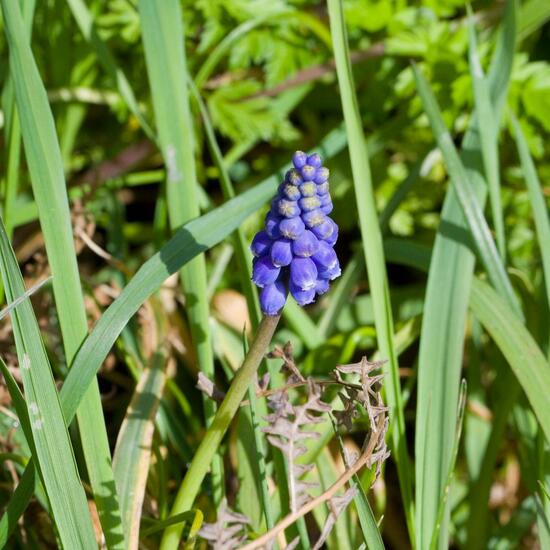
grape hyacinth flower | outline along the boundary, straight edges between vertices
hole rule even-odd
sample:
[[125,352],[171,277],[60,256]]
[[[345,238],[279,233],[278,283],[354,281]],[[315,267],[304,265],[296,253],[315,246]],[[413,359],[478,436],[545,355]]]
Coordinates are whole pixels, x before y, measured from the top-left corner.
[[260,302],[263,313],[267,315],[277,315],[284,306],[288,291],[301,306],[314,302],[316,296],[326,293],[329,288],[329,282],[340,275],[340,266],[333,247],[338,237],[338,226],[329,216],[333,207],[329,192],[328,169],[322,166],[321,157],[316,153],[309,155],[299,150],[293,155],[293,168],[286,173],[284,182],[279,186],[277,196],[272,200],[270,210],[266,216],[264,229],[258,232],[252,242],[251,247],[254,257],[252,281],[260,288]]

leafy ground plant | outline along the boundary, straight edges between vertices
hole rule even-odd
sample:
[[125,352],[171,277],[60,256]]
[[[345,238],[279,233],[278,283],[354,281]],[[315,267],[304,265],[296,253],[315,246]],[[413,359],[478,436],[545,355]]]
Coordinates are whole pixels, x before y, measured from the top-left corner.
[[491,2],[356,0],[235,0],[188,2],[177,0],[70,0],[66,2],[0,0],[1,116],[0,221],[0,548],[113,548],[174,550],[178,548],[424,549],[550,548],[550,363],[550,222],[548,212],[550,161],[550,8],[546,0]]

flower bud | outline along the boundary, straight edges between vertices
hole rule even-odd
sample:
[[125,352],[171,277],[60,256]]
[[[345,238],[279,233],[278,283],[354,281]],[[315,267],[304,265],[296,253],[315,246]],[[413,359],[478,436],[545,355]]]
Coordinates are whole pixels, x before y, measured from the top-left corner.
[[262,311],[267,315],[277,315],[282,308],[283,308],[286,301],[287,291],[283,282],[281,281],[276,281],[275,283],[269,284],[263,287],[260,293],[260,303]]
[[294,285],[302,290],[309,290],[315,288],[317,277],[317,268],[314,262],[309,258],[294,257],[290,265],[290,279]]
[[322,184],[328,181],[329,176],[329,172],[328,168],[324,167],[319,167],[317,170],[313,181],[317,184]]
[[290,292],[293,297],[300,306],[303,306],[311,303],[314,301],[316,292],[315,293],[315,288],[304,290],[296,286],[291,279],[289,286]]
[[293,156],[292,160],[294,165],[296,169],[300,169],[306,165],[308,156],[302,151],[296,151]]
[[259,231],[255,236],[251,244],[250,248],[254,256],[258,257],[264,255],[268,253],[272,243],[272,241],[266,231]]
[[288,200],[295,201],[299,200],[301,197],[301,193],[299,187],[295,185],[288,183],[283,183],[279,188],[279,193],[288,199]]
[[321,167],[322,163],[322,161],[320,155],[316,153],[313,153],[307,157],[307,164],[316,168],[317,168]]
[[280,221],[278,225],[278,229],[281,235],[286,238],[291,239],[296,239],[304,232],[305,228],[305,224],[299,216],[291,218],[284,218]]
[[274,266],[279,267],[286,266],[290,264],[293,258],[292,247],[292,241],[285,239],[280,239],[273,241],[270,251],[270,257],[272,262]]
[[317,186],[312,182],[306,182],[301,185],[300,185],[299,189],[302,196],[303,197],[311,197],[316,195],[317,193]]
[[311,230],[305,230],[300,237],[293,242],[292,246],[292,250],[295,256],[304,257],[309,257],[316,253],[319,249],[319,242],[317,238]]
[[305,182],[313,180],[315,176],[316,172],[316,171],[315,167],[309,165],[305,165],[301,170],[301,174],[302,178]]
[[289,218],[297,216],[300,214],[300,209],[298,205],[297,201],[292,201],[284,199],[277,200],[277,210],[280,215]]
[[280,273],[280,267],[274,266],[269,256],[262,256],[253,260],[253,268],[252,281],[259,287],[263,287],[266,285],[274,283],[277,279]]
[[302,212],[308,212],[318,208],[321,206],[321,200],[316,196],[309,197],[303,198],[298,201],[298,204]]
[[275,239],[280,236],[279,230],[279,226],[280,218],[271,212],[269,212],[265,219],[265,230],[270,238]]
[[319,225],[323,223],[326,219],[326,217],[320,209],[316,209],[308,212],[305,212],[302,216],[302,218],[307,227],[311,228]]

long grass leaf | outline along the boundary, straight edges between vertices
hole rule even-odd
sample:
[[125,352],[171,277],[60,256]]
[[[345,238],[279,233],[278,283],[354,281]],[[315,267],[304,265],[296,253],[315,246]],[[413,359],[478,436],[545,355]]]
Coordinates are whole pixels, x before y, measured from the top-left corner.
[[128,549],[137,549],[139,545],[139,529],[142,509],[151,456],[151,447],[155,428],[154,420],[160,401],[165,382],[164,366],[166,359],[163,353],[158,352],[153,356],[151,367],[144,370],[137,385],[132,399],[119,432],[113,458],[113,468],[119,496],[123,523],[128,534],[127,541]]
[[535,224],[542,261],[547,297],[547,303],[550,308],[550,223],[546,201],[542,191],[541,186],[534,163],[531,157],[528,146],[520,126],[516,119],[512,115],[512,121],[514,128],[516,143],[521,163],[523,174],[527,187]]
[[[28,300],[21,303],[12,313],[12,323],[26,398],[26,405],[31,424],[32,436],[39,470],[50,504],[61,541],[66,548],[96,548],[95,538],[84,491],[81,483],[51,370],[30,302]],[[7,237],[3,223],[0,218],[0,266],[7,298],[10,302],[17,296],[24,293],[24,284],[12,249]]]
[[[443,121],[439,107],[428,83],[416,65],[413,69],[418,91],[436,139],[447,166],[451,181],[454,187],[480,258],[492,283],[501,295],[505,297],[517,314],[522,315],[520,306],[497,250],[495,244],[479,203],[476,198],[475,189],[471,183],[466,170],[454,145],[452,138]],[[480,120],[477,124],[481,125],[484,121]]]
[[341,0],[327,0],[335,59],[342,105],[348,136],[348,146],[350,155],[359,220],[365,258],[374,307],[378,346],[381,353],[388,361],[385,367],[387,400],[392,413],[390,417],[392,438],[392,446],[398,471],[401,491],[410,538],[414,541],[414,504],[412,498],[412,484],[405,432],[405,424],[397,358],[393,336],[394,330],[381,234],[379,226],[363,129],[353,82]]
[[470,72],[473,84],[475,111],[478,124],[484,171],[488,186],[491,211],[496,233],[496,237],[501,260],[505,262],[506,250],[505,233],[501,198],[498,153],[498,134],[490,96],[489,85],[483,71],[477,50],[477,38],[472,15],[469,13],[469,58]]
[[[445,485],[452,452],[453,436],[455,427],[467,305],[475,259],[468,243],[462,237],[469,229],[455,190],[452,185],[447,193],[431,258],[426,294],[419,353],[416,427],[415,436],[416,492],[416,518],[417,548],[428,548],[437,521],[438,507]],[[488,75],[495,125],[499,122],[506,96],[515,43],[515,6],[512,0],[507,6],[504,22]],[[483,168],[477,124],[475,118],[464,139],[462,146],[462,158],[480,206],[485,204],[486,187],[481,174]],[[438,548],[448,548],[447,540],[449,513],[447,508],[441,527]]]
[[508,362],[526,394],[533,410],[544,432],[546,438],[550,443],[550,417],[548,413],[548,397],[550,393],[550,367],[544,355],[523,323],[502,297],[497,294],[487,283],[474,279],[470,301],[470,306],[474,315],[482,324],[491,336]]
[[[51,111],[48,104],[47,96],[29,45],[17,3],[4,0],[2,6],[10,50],[10,70],[14,81],[15,93],[26,157],[52,274],[55,299],[64,344],[66,359],[69,365],[87,333],[87,323],[76,258],[70,219],[70,213],[64,179],[63,166]],[[114,547],[124,541],[110,460],[110,452],[103,417],[98,385],[96,381],[89,389],[78,416],[82,443],[89,476],[106,540]]]

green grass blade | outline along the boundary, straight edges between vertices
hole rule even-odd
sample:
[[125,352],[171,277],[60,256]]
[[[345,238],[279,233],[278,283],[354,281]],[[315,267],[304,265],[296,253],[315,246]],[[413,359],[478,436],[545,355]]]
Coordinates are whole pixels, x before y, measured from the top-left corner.
[[548,304],[550,308],[550,222],[545,198],[542,192],[541,186],[534,163],[531,157],[528,146],[520,126],[515,117],[512,117],[512,122],[514,127],[516,143],[527,188],[536,228],[542,261]]
[[10,313],[16,307],[21,303],[26,300],[46,284],[51,281],[52,277],[51,276],[44,279],[29,289],[25,291],[23,295],[16,298],[9,306],[5,308],[0,311],[0,320]]
[[[177,0],[140,0],[139,7],[143,41],[160,145],[167,170],[166,187],[169,219],[172,230],[200,215],[198,200],[198,185],[195,168],[194,149],[194,129],[190,111],[185,50],[181,8]],[[204,298],[207,294],[206,265],[204,255],[199,255],[182,268],[180,276],[186,300],[187,315],[199,368],[211,380],[214,374],[214,363],[212,346],[209,330],[209,304]],[[214,461],[212,468],[212,480],[215,504],[219,504],[224,493],[223,472],[223,462],[219,459]],[[216,412],[216,402],[204,396],[203,403],[207,427],[211,422]]]
[[[453,185],[447,193],[431,258],[425,301],[419,352],[416,426],[415,435],[416,488],[416,527],[418,548],[428,548],[437,521],[438,507],[444,488],[451,456],[456,417],[465,325],[468,300],[475,259],[468,245],[461,238],[461,234],[469,230]],[[495,121],[499,121],[506,95],[513,57],[515,40],[515,7],[513,2],[508,2],[504,23],[493,57],[488,77]],[[475,118],[463,141],[463,160],[480,205],[486,202],[486,186],[480,175],[483,168],[477,125]],[[439,548],[447,548],[448,514],[447,510],[440,532]]]
[[[55,130],[54,122],[43,85],[27,39],[17,3],[3,1],[2,6],[10,50],[10,70],[14,81],[15,93],[26,157],[45,242],[49,262],[54,279],[53,287],[67,363],[70,364],[77,350],[87,334],[87,323],[76,258],[61,156]],[[114,548],[123,541],[122,531],[110,459],[110,452],[104,423],[98,386],[96,381],[89,390],[78,416],[82,443],[89,476],[106,539]]]
[[[488,226],[479,203],[476,199],[475,190],[471,183],[466,170],[453,143],[452,138],[444,124],[439,107],[427,81],[417,67],[413,68],[418,91],[435,136],[447,166],[451,180],[469,226],[470,231],[482,262],[492,283],[501,295],[505,297],[518,315],[522,316],[520,306],[503,264],[499,256]],[[479,119],[478,126],[482,125],[483,121]]]
[[[26,404],[30,420],[36,458],[44,486],[46,490],[61,541],[66,548],[97,548],[85,494],[79,478],[77,468],[50,367],[30,302],[28,300],[21,303],[12,313],[13,328],[26,398]],[[0,266],[7,298],[11,302],[15,297],[24,293],[24,283],[2,221],[0,219]]]
[[477,39],[472,15],[469,13],[469,58],[470,72],[473,84],[474,99],[476,118],[478,122],[479,134],[485,175],[488,185],[490,203],[492,216],[495,228],[499,254],[504,263],[506,255],[506,246],[503,215],[501,198],[498,150],[498,133],[493,113],[488,82],[483,72],[477,49]]
[[165,382],[164,364],[167,358],[161,353],[157,353],[153,356],[151,367],[143,370],[119,432],[113,458],[113,468],[119,496],[123,523],[128,535],[127,539],[128,549],[137,549],[139,545],[139,531],[142,509],[150,463],[152,442],[155,429],[154,420],[161,398]]
[[381,354],[389,362],[384,366],[386,394],[391,413],[390,420],[392,427],[392,447],[398,471],[402,498],[410,537],[414,541],[414,504],[412,498],[412,484],[405,432],[405,424],[397,358],[393,336],[394,330],[381,234],[379,226],[364,135],[351,71],[342,4],[340,0],[327,0],[335,59],[343,111],[348,135],[348,142],[361,232],[365,258],[374,307],[378,346]]
[[99,35],[95,27],[92,15],[89,10],[84,0],[67,0],[70,9],[85,39],[90,43],[96,54],[99,61],[108,75],[112,78],[121,96],[129,109],[139,122],[143,131],[151,140],[155,141],[156,137],[140,108],[131,86],[127,78],[122,70],[117,64],[109,49]]
[[20,423],[28,443],[31,447],[33,443],[32,431],[26,403],[23,395],[17,383],[4,361],[0,357],[0,370],[3,376],[15,409]]
[[436,550],[439,537],[439,530],[444,518],[445,511],[452,481],[457,457],[462,430],[467,393],[466,381],[463,378],[460,391],[457,415],[457,423],[450,464],[445,487],[439,505],[436,524],[432,537],[430,546],[430,550]]
[[472,311],[491,336],[508,362],[526,394],[533,410],[545,435],[546,439],[550,442],[550,417],[548,413],[548,397],[550,393],[550,370],[549,365],[544,355],[523,323],[504,300],[486,283],[475,279],[472,285],[470,304]]

